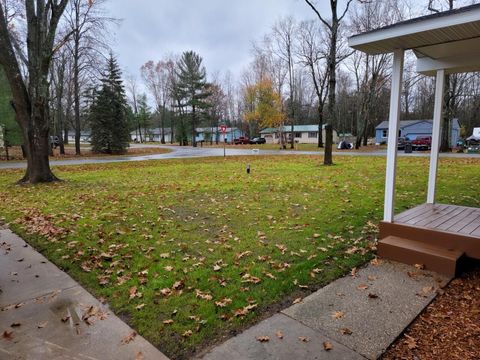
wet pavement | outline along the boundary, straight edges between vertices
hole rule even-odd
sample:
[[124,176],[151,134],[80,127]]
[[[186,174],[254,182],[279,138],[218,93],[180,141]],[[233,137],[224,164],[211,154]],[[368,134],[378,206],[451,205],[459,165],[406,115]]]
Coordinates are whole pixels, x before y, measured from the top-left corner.
[[[165,145],[135,145],[134,148],[145,147],[152,147],[163,148],[171,151],[167,153],[146,155],[140,156],[115,156],[108,158],[82,158],[76,159],[54,160],[50,161],[51,166],[59,166],[112,163],[170,159],[180,159],[210,157],[224,157],[224,150],[221,148],[208,148],[185,146],[185,147]],[[226,156],[253,156],[264,155],[275,156],[282,155],[286,156],[299,155],[314,155],[323,156],[323,152],[313,151],[272,150],[263,150],[260,145],[257,152],[250,149],[244,149],[226,148]],[[343,151],[334,151],[333,156],[386,156],[386,151],[365,152]],[[4,162],[0,163],[0,169],[19,169],[26,168],[26,162]],[[480,159],[480,154],[447,153],[439,155],[442,157],[455,158],[476,158]],[[428,157],[430,152],[416,152],[409,154],[399,151],[398,156],[417,157]]]
[[19,360],[124,360],[144,359],[168,360],[163,354],[139,335],[134,335],[134,331],[114,314],[107,306],[101,303],[65,273],[59,269],[8,229],[0,230],[0,333],[0,359]]

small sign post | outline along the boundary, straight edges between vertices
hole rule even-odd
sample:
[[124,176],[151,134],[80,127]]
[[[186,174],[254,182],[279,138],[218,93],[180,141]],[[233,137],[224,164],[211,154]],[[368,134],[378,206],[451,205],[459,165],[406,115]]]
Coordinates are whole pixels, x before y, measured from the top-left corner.
[[220,128],[221,132],[223,135],[224,154],[224,158],[226,158],[226,138],[227,126],[225,125],[221,125]]

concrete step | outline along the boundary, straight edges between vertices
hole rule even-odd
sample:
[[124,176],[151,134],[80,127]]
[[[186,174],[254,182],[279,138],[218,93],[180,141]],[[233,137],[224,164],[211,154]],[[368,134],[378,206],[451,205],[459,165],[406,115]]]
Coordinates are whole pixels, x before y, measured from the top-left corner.
[[419,264],[424,266],[426,270],[430,270],[445,275],[455,277],[457,270],[457,261],[465,254],[459,250],[447,249],[437,246],[395,236],[389,236],[379,241],[378,248],[378,256],[410,265]]

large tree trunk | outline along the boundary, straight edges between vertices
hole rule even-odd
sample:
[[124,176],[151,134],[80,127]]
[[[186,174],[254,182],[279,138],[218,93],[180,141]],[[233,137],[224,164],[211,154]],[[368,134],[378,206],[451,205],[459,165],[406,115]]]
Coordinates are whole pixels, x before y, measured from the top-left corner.
[[47,182],[58,180],[50,170],[49,161],[49,134],[48,101],[49,93],[48,78],[56,30],[58,23],[68,1],[63,0],[59,3],[50,1],[48,5],[43,1],[24,1],[26,11],[27,25],[27,37],[26,41],[28,57],[27,67],[28,71],[28,85],[23,79],[11,40],[7,22],[3,10],[3,5],[0,5],[0,63],[4,68],[12,93],[13,100],[12,104],[16,115],[16,119],[22,131],[27,159],[27,169],[25,175],[21,181],[30,183]]

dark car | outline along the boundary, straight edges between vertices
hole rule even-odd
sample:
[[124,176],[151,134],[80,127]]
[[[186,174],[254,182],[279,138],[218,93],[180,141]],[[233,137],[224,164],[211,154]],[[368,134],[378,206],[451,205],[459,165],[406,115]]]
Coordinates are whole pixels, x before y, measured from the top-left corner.
[[264,144],[266,143],[266,139],[264,138],[258,137],[256,137],[250,140],[250,144]]
[[403,137],[400,137],[398,138],[397,149],[402,150],[406,148],[404,147],[408,144],[410,144],[410,141]]

